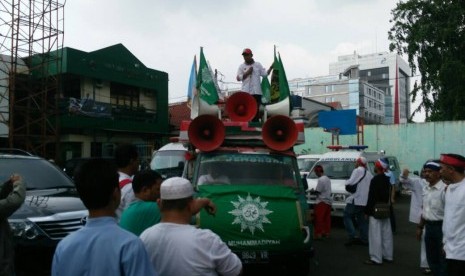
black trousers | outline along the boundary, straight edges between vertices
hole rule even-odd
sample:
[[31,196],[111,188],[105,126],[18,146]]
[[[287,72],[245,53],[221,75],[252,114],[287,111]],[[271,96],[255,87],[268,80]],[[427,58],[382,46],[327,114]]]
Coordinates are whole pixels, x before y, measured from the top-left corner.
[[465,261],[463,260],[446,259],[447,265],[447,272],[448,276],[463,276],[465,271]]

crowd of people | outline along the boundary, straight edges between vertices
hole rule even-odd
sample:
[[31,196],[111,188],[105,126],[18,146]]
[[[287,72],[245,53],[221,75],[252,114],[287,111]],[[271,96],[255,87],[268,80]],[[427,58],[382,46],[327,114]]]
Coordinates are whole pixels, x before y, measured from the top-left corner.
[[[86,224],[83,228],[69,235],[58,244],[53,258],[52,275],[240,275],[242,271],[242,262],[216,234],[209,230],[199,229],[191,224],[191,217],[203,209],[213,215],[216,211],[216,205],[207,198],[194,198],[194,190],[189,180],[176,176],[165,180],[156,172],[149,170],[137,171],[138,157],[137,150],[134,145],[122,144],[116,150],[116,164],[105,159],[92,159],[78,168],[75,174],[75,184],[80,197],[89,212]],[[441,154],[440,159],[427,161],[423,167],[419,178],[410,177],[409,169],[404,169],[401,176],[401,183],[412,192],[409,220],[417,225],[417,240],[422,241],[420,264],[425,273],[436,275],[463,275],[465,268],[465,157],[455,154]],[[346,182],[347,190],[352,192],[348,198],[343,221],[349,237],[347,246],[359,244],[368,246],[369,258],[364,264],[380,265],[384,262],[393,262],[393,230],[391,226],[391,207],[387,213],[381,213],[381,203],[390,205],[393,201],[392,192],[393,187],[386,162],[380,159],[375,162],[375,176],[367,168],[367,160],[363,157],[356,159],[356,167]],[[14,270],[7,218],[23,203],[25,196],[25,187],[20,175],[13,175],[10,180],[10,190],[0,197],[1,237],[3,245],[0,249],[2,275],[13,275]],[[315,207],[315,240],[330,236],[331,220],[331,181],[324,173],[323,167],[315,166],[314,170],[318,178],[318,184],[311,193],[317,195],[317,203]],[[123,193],[125,187],[130,187],[130,192]]]
[[[442,275],[463,275],[465,268],[465,197],[465,157],[455,154],[441,154],[439,160],[429,160],[423,165],[420,177],[411,177],[409,169],[404,169],[400,178],[403,187],[411,190],[411,200],[409,220],[417,225],[416,236],[421,245],[420,266],[425,274]],[[368,247],[369,259],[364,262],[369,265],[380,265],[384,262],[390,263],[394,261],[393,248],[395,227],[392,227],[394,195],[394,187],[388,163],[382,159],[378,159],[374,165],[375,176],[367,169],[367,160],[363,157],[356,159],[356,166],[346,184],[346,189],[351,195],[347,197],[343,220],[345,228],[349,238],[345,246],[364,245]],[[316,204],[315,209],[315,239],[320,239],[322,235],[328,235],[329,230],[324,230],[327,224],[323,218],[325,215]],[[319,178],[318,187],[310,192],[321,196],[330,184],[322,185],[329,182],[323,176],[323,168],[314,167],[315,172]],[[330,205],[330,201],[325,201]]]
[[53,258],[52,275],[227,275],[233,276],[242,274],[242,264],[240,260],[216,234],[209,230],[199,229],[190,224],[192,216],[204,209],[211,214],[216,214],[216,205],[207,198],[195,198],[192,184],[186,178],[174,177],[164,180],[157,172],[149,170],[137,171],[139,157],[135,146],[128,144],[122,144],[115,151],[116,166],[107,160],[101,159],[93,159],[85,163],[77,169],[74,177],[77,190],[81,199],[89,212],[86,224],[83,228],[69,235],[58,244]]
[[[85,226],[60,241],[53,256],[52,275],[217,275],[234,276],[242,274],[243,268],[241,261],[214,232],[191,225],[191,217],[204,209],[210,214],[216,214],[216,206],[211,200],[204,198],[195,198],[192,184],[186,178],[174,177],[164,180],[157,172],[150,170],[138,171],[140,163],[137,147],[131,144],[122,144],[115,149],[115,163],[102,159],[91,159],[77,168],[74,178],[78,194],[89,213]],[[417,225],[417,239],[421,242],[421,265],[425,273],[436,275],[463,275],[465,270],[465,157],[455,154],[441,154],[440,159],[427,161],[422,168],[421,178],[409,178],[409,170],[405,169],[401,177],[402,184],[413,192],[409,220]],[[380,265],[384,262],[393,262],[393,234],[396,230],[393,205],[395,180],[387,162],[381,158],[375,162],[375,176],[367,169],[367,160],[363,157],[356,159],[356,167],[345,184],[350,194],[346,199],[343,220],[348,236],[345,246],[360,245],[368,246],[369,259],[364,262],[368,265]],[[10,180],[12,188],[4,195],[0,190],[0,275],[14,275],[14,265],[12,237],[7,218],[25,201],[25,186],[20,175],[13,175]],[[325,175],[323,166],[315,166],[314,171],[318,178],[317,186],[309,192],[317,197],[314,213],[314,236],[316,240],[329,237],[331,229],[331,180]],[[273,67],[265,70],[261,64],[254,61],[252,51],[247,48],[242,51],[244,62],[238,69],[237,80],[242,82],[242,90],[253,95],[259,108],[261,102],[260,77],[268,75]],[[211,169],[199,182],[212,183],[230,183],[228,178]],[[254,121],[259,121],[258,109]]]

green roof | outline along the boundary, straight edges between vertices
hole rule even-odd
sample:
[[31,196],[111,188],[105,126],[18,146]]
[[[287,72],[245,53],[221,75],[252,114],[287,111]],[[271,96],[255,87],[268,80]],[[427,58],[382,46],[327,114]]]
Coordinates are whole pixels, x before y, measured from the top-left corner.
[[[138,59],[122,44],[117,44],[91,52],[86,52],[68,47],[50,53],[51,58],[49,61],[51,65],[48,70],[48,74],[55,75],[57,74],[56,66],[53,66],[56,60],[52,57],[63,55],[61,74],[72,74],[110,81],[149,89],[162,90],[168,89],[168,73],[157,70],[148,68]],[[32,58],[32,68],[41,61],[40,56],[36,56]],[[32,71],[36,74],[39,72]]]

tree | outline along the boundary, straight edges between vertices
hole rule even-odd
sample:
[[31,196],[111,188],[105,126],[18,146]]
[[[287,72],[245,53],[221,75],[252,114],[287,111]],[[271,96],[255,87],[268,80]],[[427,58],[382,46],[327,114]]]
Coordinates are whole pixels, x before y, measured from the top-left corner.
[[399,2],[391,12],[393,18],[389,21],[394,24],[388,33],[390,42],[390,51],[396,50],[400,54],[406,54],[414,75],[419,71],[420,83],[415,83],[412,93],[412,103],[418,96],[420,100],[420,106],[414,110],[412,116],[417,112],[424,110],[426,114],[426,121],[455,120],[465,120],[465,1],[461,0],[408,0]]

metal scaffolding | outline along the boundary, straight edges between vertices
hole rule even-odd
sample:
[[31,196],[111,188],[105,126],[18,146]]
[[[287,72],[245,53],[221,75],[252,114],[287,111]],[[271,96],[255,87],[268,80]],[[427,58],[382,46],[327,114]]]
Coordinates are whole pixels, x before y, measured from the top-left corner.
[[8,146],[24,149],[35,154],[50,158],[57,159],[58,155],[59,136],[57,120],[58,110],[57,102],[61,89],[59,76],[61,71],[61,51],[63,47],[64,5],[60,1],[40,0],[0,0],[0,138],[8,138]]

